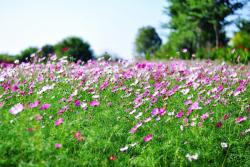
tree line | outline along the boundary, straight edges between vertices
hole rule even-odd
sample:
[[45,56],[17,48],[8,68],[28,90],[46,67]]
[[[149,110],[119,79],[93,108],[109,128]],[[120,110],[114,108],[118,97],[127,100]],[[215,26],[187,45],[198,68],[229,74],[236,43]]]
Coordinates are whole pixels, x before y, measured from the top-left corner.
[[[237,10],[242,8],[247,2],[243,0],[234,1],[230,0],[204,0],[200,1],[196,0],[168,0],[168,5],[164,10],[165,15],[170,16],[170,21],[162,26],[165,28],[170,29],[167,42],[162,45],[161,40],[154,27],[148,26],[139,29],[135,42],[136,47],[136,51],[139,56],[146,57],[146,59],[154,58],[167,59],[175,57],[185,59],[200,58],[215,59],[219,58],[227,61],[247,63],[250,59],[250,52],[249,54],[250,46],[250,19],[244,19],[238,18],[229,22],[226,18],[231,15],[234,15]],[[238,30],[230,40],[226,35],[225,27],[231,24],[236,24]]]
[[[25,62],[26,63],[31,61],[32,57],[33,53],[34,54],[39,58],[44,60],[41,61],[47,61],[47,59],[51,56],[55,54],[60,58],[61,57],[67,57],[68,60],[74,62],[78,62],[76,61],[81,60],[82,62],[86,62],[89,60],[98,58],[94,55],[93,49],[92,51],[90,44],[79,37],[71,36],[73,37],[68,37],[57,43],[55,45],[47,44],[43,46],[39,49],[38,47],[29,47],[20,52],[19,54],[15,55],[4,54],[0,54],[0,61],[8,63],[8,62],[11,63],[17,60],[21,63],[21,62]],[[113,54],[107,53],[109,52],[105,52],[98,57],[108,60],[118,61],[120,58],[117,56]]]

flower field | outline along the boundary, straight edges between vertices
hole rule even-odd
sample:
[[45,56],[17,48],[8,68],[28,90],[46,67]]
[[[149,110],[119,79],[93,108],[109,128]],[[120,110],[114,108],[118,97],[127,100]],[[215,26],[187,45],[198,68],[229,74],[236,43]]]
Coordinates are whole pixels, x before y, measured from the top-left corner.
[[250,76],[249,66],[245,65],[234,66],[206,61],[187,61],[175,60],[167,62],[132,62],[122,61],[118,62],[90,61],[85,64],[79,63],[70,63],[63,58],[59,59],[54,56],[46,63],[26,63],[2,66],[0,72],[0,166],[200,166],[241,166],[250,167],[250,108],[249,104],[250,90],[249,86]]

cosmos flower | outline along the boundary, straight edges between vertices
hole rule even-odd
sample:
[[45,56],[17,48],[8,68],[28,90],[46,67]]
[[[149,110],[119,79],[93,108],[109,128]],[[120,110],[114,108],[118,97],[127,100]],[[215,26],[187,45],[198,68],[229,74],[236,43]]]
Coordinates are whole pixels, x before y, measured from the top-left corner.
[[154,108],[151,113],[153,116],[157,115],[159,113],[159,109],[158,108]]
[[186,156],[186,157],[190,162],[198,159],[198,154],[197,153],[193,155],[192,155],[188,153]]
[[24,107],[23,104],[17,103],[19,104],[14,105],[9,111],[11,114],[15,115],[23,111]]
[[228,144],[224,142],[221,142],[221,147],[223,148],[227,148],[228,146]]
[[118,158],[114,155],[111,155],[109,158],[109,160],[113,161],[117,159]]
[[216,127],[219,128],[223,127],[222,126],[222,122],[220,121],[216,123]]
[[99,106],[100,104],[98,101],[94,100],[90,102],[90,106]]
[[144,137],[144,142],[148,142],[148,141],[152,140],[153,136],[152,134],[148,134],[148,135]]
[[58,143],[56,143],[54,147],[57,149],[61,148],[62,146],[62,144]]
[[202,115],[201,118],[203,120],[204,120],[210,116],[208,115],[210,114],[206,113]]
[[40,110],[48,110],[46,109],[50,108],[51,105],[49,104],[43,104],[40,108]]
[[128,146],[126,146],[119,149],[121,150],[119,151],[123,152],[127,150],[128,150]]
[[30,103],[29,105],[29,109],[30,107],[31,109],[37,107],[40,103],[41,102],[37,100],[33,103]]
[[185,112],[181,111],[177,113],[176,116],[177,118],[181,118],[184,114],[184,113]]
[[42,120],[43,116],[42,116],[39,114],[35,116],[36,121],[38,121]]
[[165,115],[166,111],[165,108],[161,108],[160,110],[159,108],[159,115],[161,116]]
[[193,110],[197,110],[202,108],[200,106],[199,108],[199,103],[198,102],[194,102],[188,109],[188,110],[187,114],[190,115],[191,114]]
[[81,101],[80,100],[76,100],[75,103],[76,108],[77,107],[81,105]]
[[84,135],[83,137],[80,131],[77,131],[74,135],[75,138],[79,141],[83,141],[85,139]]
[[57,126],[58,126],[64,122],[64,119],[63,118],[59,118],[57,121],[56,120],[54,125]]
[[235,119],[235,123],[240,123],[248,119],[246,118],[248,117],[239,117]]

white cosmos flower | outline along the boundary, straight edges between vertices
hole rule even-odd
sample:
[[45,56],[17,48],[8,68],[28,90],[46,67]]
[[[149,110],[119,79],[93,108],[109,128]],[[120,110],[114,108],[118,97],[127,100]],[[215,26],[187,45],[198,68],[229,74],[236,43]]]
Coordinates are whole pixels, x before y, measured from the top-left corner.
[[197,160],[198,158],[198,154],[197,153],[193,155],[192,155],[188,153],[186,156],[186,157],[190,162],[194,160]]
[[168,112],[169,117],[170,116],[173,116],[174,114],[174,112]]
[[134,117],[137,119],[139,119],[142,115],[144,113],[141,112],[139,113]]
[[228,146],[228,144],[224,142],[221,142],[221,147],[223,148],[227,148]]
[[101,96],[97,95],[93,95],[92,97],[93,99],[97,99]]
[[130,144],[131,147],[133,147],[137,145],[138,143],[137,142],[135,143]]
[[133,110],[129,113],[130,115],[135,113],[136,111],[136,109]]
[[128,148],[128,146],[126,146],[119,149],[121,150],[119,151],[123,152],[127,150]]
[[21,112],[22,110],[23,112],[24,106],[21,104],[19,103],[17,104],[10,109],[9,112],[14,115],[15,115]]

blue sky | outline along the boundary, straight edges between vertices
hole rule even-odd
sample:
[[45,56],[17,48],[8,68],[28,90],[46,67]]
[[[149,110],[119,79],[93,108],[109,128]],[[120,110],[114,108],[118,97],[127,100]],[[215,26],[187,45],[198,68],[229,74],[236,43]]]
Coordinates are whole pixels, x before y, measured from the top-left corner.
[[[134,48],[134,42],[137,31],[141,26],[151,25],[155,27],[162,38],[166,37],[168,31],[161,28],[162,23],[166,22],[168,19],[163,13],[163,8],[166,4],[166,0],[0,0],[0,19],[1,23],[0,30],[0,53],[6,52],[4,53],[16,54],[26,47],[33,46],[41,47],[45,44],[54,44],[64,38],[70,36],[78,36],[90,43],[95,54],[100,54],[106,51],[116,54],[128,59],[132,57]],[[250,12],[246,10],[244,13]],[[228,28],[231,30],[234,28]]]

